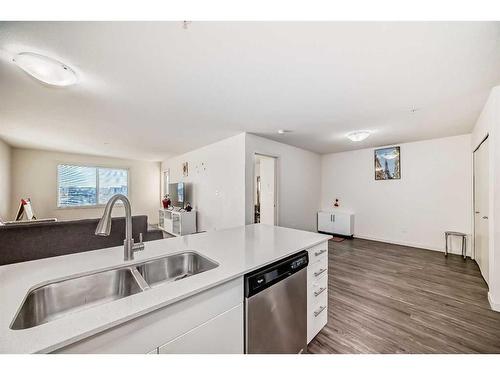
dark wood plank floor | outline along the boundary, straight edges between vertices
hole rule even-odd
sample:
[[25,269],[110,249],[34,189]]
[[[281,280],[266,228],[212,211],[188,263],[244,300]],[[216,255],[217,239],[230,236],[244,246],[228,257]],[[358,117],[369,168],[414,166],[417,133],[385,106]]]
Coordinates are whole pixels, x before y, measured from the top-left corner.
[[310,353],[500,353],[500,313],[490,310],[487,298],[487,286],[476,263],[468,258],[465,262],[459,255],[450,255],[446,258],[439,252],[358,239],[329,243],[329,309],[328,324],[316,337],[307,348]]

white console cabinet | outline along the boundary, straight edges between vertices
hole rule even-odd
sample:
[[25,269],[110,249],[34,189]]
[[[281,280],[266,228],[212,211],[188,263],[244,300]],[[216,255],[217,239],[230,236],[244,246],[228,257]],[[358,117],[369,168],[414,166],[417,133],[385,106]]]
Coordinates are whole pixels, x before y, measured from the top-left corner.
[[317,217],[317,225],[318,231],[331,234],[337,234],[347,236],[352,236],[354,233],[354,214],[346,211],[333,210],[331,211],[322,211],[318,212]]
[[180,211],[164,209],[159,209],[159,220],[158,225],[160,229],[166,232],[175,236],[180,236],[189,234],[196,233],[197,229],[196,224],[196,212],[197,211],[193,210],[189,212],[185,211]]

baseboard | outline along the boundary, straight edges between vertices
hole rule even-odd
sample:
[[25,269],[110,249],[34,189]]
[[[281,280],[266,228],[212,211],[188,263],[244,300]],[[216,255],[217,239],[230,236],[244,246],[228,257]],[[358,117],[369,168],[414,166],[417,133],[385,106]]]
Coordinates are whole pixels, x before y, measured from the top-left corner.
[[349,239],[354,237],[354,235],[348,235],[333,233],[321,231],[316,231],[319,233],[329,235],[336,237],[338,237],[342,238]]
[[[444,248],[440,248],[426,244],[420,243],[407,242],[395,241],[390,239],[380,238],[355,234],[353,238],[356,238],[381,242],[404,246],[416,248],[427,250],[431,250],[439,252],[444,253]],[[461,255],[461,252],[453,251],[449,251],[450,255],[451,254]]]
[[488,292],[488,301],[492,310],[500,312],[500,302],[498,302],[494,301],[492,297],[490,292]]

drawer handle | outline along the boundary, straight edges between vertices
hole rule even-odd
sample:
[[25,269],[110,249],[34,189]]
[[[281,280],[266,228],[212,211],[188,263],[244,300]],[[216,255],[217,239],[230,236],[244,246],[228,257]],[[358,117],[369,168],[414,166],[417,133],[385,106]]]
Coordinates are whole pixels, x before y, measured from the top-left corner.
[[314,311],[314,316],[316,317],[323,312],[326,308],[326,306],[320,306],[320,308],[316,311]]
[[318,296],[326,290],[326,287],[323,287],[318,290],[314,292],[314,296],[316,297]]
[[320,275],[326,271],[328,270],[326,269],[321,269],[317,272],[314,272],[314,276],[316,277]]
[[327,251],[328,250],[324,249],[318,252],[315,252],[314,254],[316,257],[319,256]]

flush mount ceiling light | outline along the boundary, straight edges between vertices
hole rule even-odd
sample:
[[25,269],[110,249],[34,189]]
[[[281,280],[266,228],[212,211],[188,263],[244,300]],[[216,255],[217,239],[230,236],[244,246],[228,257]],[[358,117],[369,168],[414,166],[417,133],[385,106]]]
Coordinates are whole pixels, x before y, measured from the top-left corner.
[[291,130],[281,129],[279,131],[278,129],[278,134],[282,135],[283,134],[289,133],[293,132]]
[[346,135],[347,139],[348,137],[351,141],[356,142],[362,141],[372,134],[368,131],[356,131],[349,133]]
[[46,56],[30,52],[23,52],[16,55],[13,59],[17,66],[33,77],[46,84],[57,86],[67,86],[77,83],[77,78],[76,73],[69,67],[61,62]]

